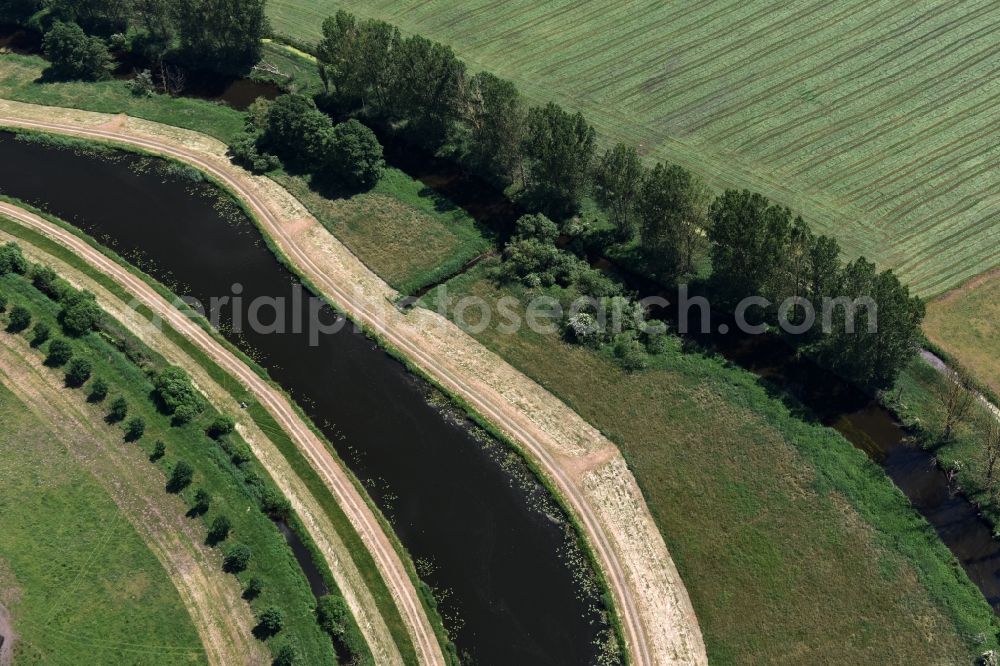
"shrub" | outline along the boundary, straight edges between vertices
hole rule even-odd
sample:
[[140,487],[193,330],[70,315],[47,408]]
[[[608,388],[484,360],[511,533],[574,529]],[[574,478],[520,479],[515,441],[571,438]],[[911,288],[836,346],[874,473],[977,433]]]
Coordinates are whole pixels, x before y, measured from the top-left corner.
[[194,470],[189,464],[182,460],[176,463],[166,486],[168,492],[174,493],[178,493],[188,487],[193,480]]
[[284,616],[281,610],[277,607],[271,606],[264,610],[259,617],[258,629],[264,636],[272,636],[280,632],[284,626]]
[[263,582],[258,576],[251,576],[248,581],[243,593],[243,598],[250,600],[257,598],[263,590]]
[[0,294],[0,312],[5,312],[7,307],[8,301],[6,296],[2,294]]
[[34,287],[53,300],[60,300],[64,292],[68,287],[67,283],[59,277],[51,267],[36,265],[32,271],[32,283]]
[[108,420],[111,422],[119,422],[124,420],[128,412],[128,404],[124,397],[118,395],[111,403],[109,407]]
[[50,326],[45,322],[41,321],[36,323],[32,330],[32,334],[31,347],[38,347],[46,342],[50,336]]
[[224,515],[220,515],[215,518],[210,527],[208,534],[208,541],[213,545],[222,542],[228,538],[231,527],[231,521]]
[[601,337],[601,326],[592,314],[585,312],[581,312],[573,315],[568,319],[565,330],[567,338],[572,341],[585,345],[595,347],[600,343]]
[[263,512],[275,518],[285,519],[291,514],[291,506],[289,500],[285,497],[275,488],[269,487],[262,493],[261,500],[261,508]]
[[133,416],[125,425],[125,440],[131,442],[137,441],[141,438],[145,431],[145,423],[142,417],[138,416]]
[[65,376],[65,381],[68,386],[76,388],[82,386],[90,377],[92,370],[92,366],[89,360],[78,357],[72,359],[68,366]]
[[272,666],[293,666],[299,661],[299,655],[297,650],[292,643],[285,643],[278,649],[272,662]]
[[252,453],[247,445],[240,442],[232,442],[228,440],[221,440],[221,444],[233,463],[238,466],[243,465],[253,459]]
[[67,333],[74,336],[80,336],[97,328],[104,315],[103,311],[97,303],[94,295],[87,291],[81,291],[66,294],[63,299],[63,306],[59,316],[61,324]]
[[246,570],[249,565],[252,553],[249,547],[243,544],[235,544],[226,551],[224,559],[224,570],[230,573],[238,573]]
[[72,348],[68,342],[61,338],[55,338],[49,344],[48,351],[45,363],[52,367],[60,367],[66,364],[72,357]]
[[22,306],[15,306],[10,312],[8,326],[8,331],[16,333],[27,329],[31,322],[32,316],[30,311],[26,308]]
[[218,415],[206,429],[206,434],[211,438],[217,440],[226,435],[232,433],[235,428],[235,421],[230,415]]
[[127,87],[129,88],[133,96],[140,97],[151,97],[155,91],[155,86],[151,72],[148,68],[137,73],[134,78],[126,82]]
[[166,450],[164,442],[158,440],[155,444],[153,452],[150,456],[150,460],[153,462],[157,461],[163,458],[165,454]]
[[550,244],[554,244],[559,234],[559,230],[556,224],[543,214],[532,214],[523,216],[516,221],[515,228],[515,237],[524,239],[531,238],[536,239],[543,243]]
[[342,597],[332,594],[328,594],[319,599],[317,605],[317,614],[320,627],[332,637],[337,638],[341,637],[348,631],[350,614],[346,603]]
[[208,512],[211,505],[211,495],[203,488],[197,491],[194,498],[193,512],[199,515],[203,515]]
[[373,131],[355,119],[351,119],[337,125],[329,132],[328,145],[325,151],[325,169],[343,182],[351,189],[369,189],[378,183],[384,172],[385,164],[383,156],[383,148]]
[[10,242],[0,247],[0,275],[10,273],[25,274],[28,269],[28,263],[23,254],[20,247],[16,243]]
[[186,372],[179,367],[171,366],[158,374],[154,381],[154,388],[165,412],[173,416],[176,423],[185,423],[191,420],[203,407],[203,401],[194,388]]
[[88,400],[91,402],[97,403],[102,401],[107,397],[109,390],[107,382],[103,378],[97,377],[91,384]]
[[274,155],[260,150],[258,146],[258,137],[254,134],[247,133],[239,137],[231,143],[229,152],[233,162],[257,174],[264,173],[277,169],[280,165],[278,158]]
[[625,371],[630,373],[644,369],[647,365],[648,360],[643,346],[631,333],[624,333],[616,336],[614,347],[614,354],[620,365]]
[[57,78],[72,79],[95,80],[109,78],[112,60],[107,48],[99,38],[87,36],[78,24],[57,22],[45,35],[43,41],[44,52],[51,65],[51,71]]

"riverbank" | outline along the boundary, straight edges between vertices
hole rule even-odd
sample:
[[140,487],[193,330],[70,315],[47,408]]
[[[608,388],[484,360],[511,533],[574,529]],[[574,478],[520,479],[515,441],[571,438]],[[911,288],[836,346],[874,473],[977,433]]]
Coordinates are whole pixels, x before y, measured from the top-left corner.
[[[247,202],[276,244],[324,293],[427,372],[522,443],[545,474],[550,476],[580,519],[609,580],[622,613],[628,642],[639,663],[658,663],[641,657],[643,646],[661,663],[669,662],[671,654],[688,654],[698,660],[700,639],[689,602],[659,534],[645,509],[645,503],[620,457],[612,455],[610,461],[587,457],[589,453],[614,454],[613,445],[542,389],[484,350],[450,323],[438,321],[431,312],[387,313],[388,323],[373,317],[395,293],[335,240],[288,195],[266,178],[254,178],[231,166],[224,156],[225,146],[204,136],[125,117],[114,118],[72,110],[43,109],[4,101],[2,111],[8,122],[103,140],[124,142],[191,162],[236,190]],[[593,482],[597,471],[606,470],[610,486],[630,501],[598,496],[604,482],[592,488],[581,487],[585,479]],[[651,640],[636,639],[660,623],[665,615],[673,620]],[[576,464],[573,478],[563,468],[567,462]],[[342,286],[355,285],[355,294]]]

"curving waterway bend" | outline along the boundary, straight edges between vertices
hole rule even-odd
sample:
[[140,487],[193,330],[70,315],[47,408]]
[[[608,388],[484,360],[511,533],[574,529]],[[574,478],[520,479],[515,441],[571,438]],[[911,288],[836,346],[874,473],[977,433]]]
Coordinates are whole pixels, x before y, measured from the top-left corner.
[[[285,334],[232,330],[234,312],[247,322],[247,310],[256,297],[294,299],[296,278],[276,260],[251,222],[208,185],[191,181],[159,160],[122,153],[94,154],[18,139],[0,131],[0,193],[24,200],[69,222],[118,251],[178,292],[206,304],[214,297],[239,297],[239,307],[221,306],[219,319],[226,336],[268,370],[320,427],[392,523],[394,530],[417,562],[423,579],[439,591],[440,609],[464,661],[479,664],[589,664],[600,658],[599,644],[606,631],[599,594],[572,533],[546,493],[521,465],[512,465],[503,447],[429,399],[430,389],[366,337],[347,326],[310,344],[308,324],[296,333],[294,306],[285,308]],[[325,307],[318,317],[328,325],[339,316]]]

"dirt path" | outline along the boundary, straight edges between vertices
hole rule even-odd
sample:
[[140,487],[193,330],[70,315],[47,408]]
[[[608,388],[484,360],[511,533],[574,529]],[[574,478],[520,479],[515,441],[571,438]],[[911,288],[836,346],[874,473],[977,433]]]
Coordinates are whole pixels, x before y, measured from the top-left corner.
[[14,630],[10,614],[4,606],[0,604],[0,666],[10,666],[12,663],[14,646],[18,637]]
[[[438,314],[422,309],[404,315],[387,304],[398,295],[334,238],[294,198],[268,178],[256,177],[232,165],[225,156],[226,147],[215,139],[193,132],[127,117],[23,104],[0,100],[0,123],[130,145],[180,160],[204,170],[233,190],[253,210],[264,230],[301,273],[333,301],[445,387],[463,399],[511,437],[554,484],[579,522],[610,587],[634,664],[706,664],[707,658],[699,627],[689,597],[632,474],[613,444],[556,398]],[[406,617],[422,658],[439,650],[427,651],[423,614],[409,607],[416,599],[404,597]],[[611,453],[593,458],[588,455],[606,449]]]
[[[955,371],[950,368],[945,361],[933,353],[925,349],[921,349],[920,354],[921,358],[943,375],[954,381]],[[984,407],[1000,422],[1000,407],[994,404],[982,393],[976,391],[975,396]]]
[[255,620],[235,579],[223,573],[219,555],[202,544],[203,535],[197,524],[185,518],[187,508],[179,498],[163,494],[163,476],[144,460],[138,449],[123,444],[120,429],[105,425],[96,411],[87,408],[79,391],[71,392],[62,387],[61,375],[44,367],[40,355],[29,350],[23,339],[0,335],[0,379],[30,411],[37,415],[56,441],[105,486],[123,514],[160,562],[172,580],[199,633],[209,663],[222,666],[236,663],[262,665],[269,663],[268,650],[251,635]]

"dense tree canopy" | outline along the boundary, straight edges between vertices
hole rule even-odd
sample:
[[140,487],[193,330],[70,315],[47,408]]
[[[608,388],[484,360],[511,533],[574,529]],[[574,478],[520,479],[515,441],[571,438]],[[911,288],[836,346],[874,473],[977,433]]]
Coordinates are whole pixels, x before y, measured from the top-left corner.
[[155,391],[166,413],[174,416],[175,420],[181,422],[187,422],[197,414],[204,406],[203,400],[192,384],[190,379],[184,370],[175,366],[171,366],[160,372],[153,381]]
[[318,110],[313,100],[302,94],[285,94],[278,97],[270,106],[267,113],[265,127],[260,139],[261,146],[266,150],[310,169],[320,166],[324,161],[324,154],[331,136],[332,123],[328,116]]
[[323,160],[325,171],[335,177],[350,189],[355,190],[371,188],[378,182],[384,171],[383,149],[373,131],[355,119],[351,119],[335,126],[330,130]]
[[[875,265],[862,257],[844,266],[837,282],[837,297],[846,302],[832,309],[832,327],[817,345],[817,350],[827,366],[862,386],[875,390],[891,388],[902,369],[919,349],[921,338],[920,325],[925,314],[925,307],[921,299],[910,295],[908,287],[901,284],[892,271],[877,272]],[[865,306],[866,299],[875,306]]]
[[606,152],[597,165],[594,171],[594,196],[597,202],[608,214],[611,221],[615,226],[621,240],[630,240],[633,232],[633,214],[642,188],[644,171],[636,148],[622,144],[618,144]]
[[192,67],[202,67],[207,65],[212,69],[225,73],[238,74],[247,72],[261,58],[261,39],[265,36],[267,25],[263,0],[174,0],[177,32],[181,54]]
[[323,24],[323,38],[316,47],[321,75],[329,88],[337,97],[342,105],[349,107],[358,104],[378,115],[387,115],[391,108],[391,94],[398,71],[396,64],[397,51],[402,40],[398,29],[384,22],[375,20],[357,21],[352,15],[340,10],[335,16],[327,18]]
[[80,26],[74,23],[57,22],[45,35],[43,42],[44,52],[51,64],[49,70],[54,78],[96,80],[106,78],[110,75],[112,60],[107,48],[101,39],[87,36]]
[[589,176],[596,136],[595,131],[580,113],[570,114],[552,102],[545,106],[532,108],[528,113],[526,138],[523,147],[525,156],[529,159],[529,187],[534,200],[544,212],[554,217],[564,217],[576,211]]
[[677,165],[665,165],[659,163],[644,177],[637,199],[637,211],[640,222],[640,233],[643,250],[653,258],[653,264],[670,276],[676,276],[690,269],[687,263],[685,249],[687,245],[686,234],[697,233],[691,222],[694,213],[693,190],[693,174]]
[[773,205],[762,195],[746,191],[727,190],[712,205],[710,213],[711,223],[707,234],[712,243],[711,254],[713,269],[713,278],[720,296],[730,304],[744,297],[760,295],[773,301],[778,297],[774,286],[782,279],[785,250],[791,227],[791,212],[786,208]]
[[75,291],[63,297],[60,321],[67,333],[74,336],[79,336],[96,329],[104,317],[104,312],[97,303],[93,293],[86,291]]
[[116,33],[124,33],[128,30],[130,16],[132,9],[133,0],[51,0],[49,7],[52,16],[61,21],[77,23],[87,34],[107,37]]
[[25,274],[28,269],[28,263],[23,254],[20,247],[12,241],[0,247],[0,275],[10,273]]
[[521,161],[521,150],[527,122],[527,107],[515,85],[488,72],[479,72],[469,82],[463,113],[463,119],[469,131],[468,159],[472,168],[485,177],[503,185],[510,184]]
[[28,19],[42,8],[42,0],[2,0],[0,3],[0,22],[9,24],[22,25],[26,23]]

